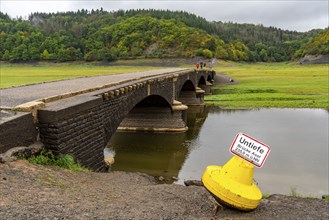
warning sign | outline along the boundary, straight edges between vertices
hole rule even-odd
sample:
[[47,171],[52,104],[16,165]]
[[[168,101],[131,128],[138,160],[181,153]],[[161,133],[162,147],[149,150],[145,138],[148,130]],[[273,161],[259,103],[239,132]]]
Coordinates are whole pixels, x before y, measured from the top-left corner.
[[251,163],[257,167],[262,167],[270,151],[270,147],[247,135],[242,133],[239,133],[235,138],[230,149],[230,152],[242,158]]

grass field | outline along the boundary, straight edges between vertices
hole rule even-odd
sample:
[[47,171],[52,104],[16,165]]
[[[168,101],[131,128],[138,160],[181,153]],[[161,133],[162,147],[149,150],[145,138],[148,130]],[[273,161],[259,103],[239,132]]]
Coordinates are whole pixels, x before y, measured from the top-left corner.
[[271,64],[260,63],[254,64],[226,63],[216,65],[215,69],[217,73],[223,73],[238,81],[238,84],[221,86],[213,89],[213,95],[205,98],[207,104],[215,105],[224,108],[250,108],[267,107],[290,108],[329,108],[329,78],[328,65],[299,65],[279,63]]
[[4,88],[23,85],[30,84],[52,81],[74,78],[86,76],[92,76],[112,74],[128,73],[129,72],[144,71],[154,69],[158,69],[159,67],[142,66],[138,67],[134,66],[104,66],[96,65],[85,63],[80,64],[78,63],[58,63],[60,64],[52,63],[38,63],[37,65],[27,64],[9,64],[1,63],[0,76],[0,88]]
[[[254,108],[267,107],[290,108],[325,108],[329,109],[329,69],[328,65],[299,65],[280,63],[261,63],[253,64],[226,62],[221,62],[215,65],[215,69],[217,73],[223,73],[238,81],[238,84],[221,86],[213,89],[213,95],[205,97],[206,103],[224,108]],[[0,82],[0,88],[5,88],[15,86],[58,80],[87,76],[91,76],[123,73],[148,70],[162,68],[161,64],[166,63],[166,60],[134,60],[132,61],[119,61],[117,66],[103,66],[93,63],[61,63],[13,64],[1,63]],[[194,65],[189,64],[179,63],[181,67],[193,68]],[[150,63],[160,65],[151,67]],[[142,66],[135,66],[136,62]],[[175,60],[171,62],[178,64]]]

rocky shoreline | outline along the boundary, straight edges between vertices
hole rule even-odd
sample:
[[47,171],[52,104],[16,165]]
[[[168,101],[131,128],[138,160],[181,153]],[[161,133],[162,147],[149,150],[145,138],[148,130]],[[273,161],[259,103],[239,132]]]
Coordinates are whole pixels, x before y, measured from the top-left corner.
[[24,160],[13,161],[15,162],[0,163],[0,213],[1,219],[329,219],[329,202],[321,199],[294,197],[279,195],[272,195],[262,201],[256,210],[249,212],[243,212],[219,206],[213,198],[204,187],[196,186],[186,186],[171,184],[157,184],[154,178],[144,174],[138,173],[114,172],[107,173],[77,172],[46,166],[33,165]]

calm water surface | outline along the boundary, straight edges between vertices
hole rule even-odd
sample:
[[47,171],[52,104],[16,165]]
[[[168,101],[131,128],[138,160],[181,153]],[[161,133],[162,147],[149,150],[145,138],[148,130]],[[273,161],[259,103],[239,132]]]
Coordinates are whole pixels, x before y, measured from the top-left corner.
[[271,147],[271,151],[263,167],[255,169],[255,179],[263,193],[272,193],[289,194],[293,187],[299,193],[305,196],[320,196],[328,193],[328,129],[329,111],[321,109],[269,109],[247,110],[221,110],[217,108],[210,107],[206,108],[190,108],[188,115],[188,121],[189,131],[185,133],[170,134],[135,133],[117,132],[111,139],[105,153],[115,154],[115,163],[112,170],[118,170],[147,173],[151,175],[164,177],[169,180],[174,176],[180,179],[174,183],[183,184],[184,179],[200,179],[207,165],[213,164],[224,165],[232,156],[229,149],[237,133],[242,132],[255,138]]

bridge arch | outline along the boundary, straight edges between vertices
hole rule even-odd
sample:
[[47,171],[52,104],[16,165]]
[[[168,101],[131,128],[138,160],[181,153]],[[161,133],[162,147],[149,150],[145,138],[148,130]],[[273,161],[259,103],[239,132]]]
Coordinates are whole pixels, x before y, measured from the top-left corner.
[[159,95],[150,95],[145,98],[134,106],[124,118],[116,130],[123,131],[142,131],[163,132],[174,131],[181,127],[184,131],[186,127],[183,120],[179,120],[179,113],[176,117],[175,109],[168,103],[166,99]]
[[184,92],[185,91],[195,91],[196,87],[195,89],[195,86],[191,80],[187,80],[183,85],[180,91],[180,93]]
[[187,80],[183,85],[180,90],[177,97],[177,100],[183,103],[188,105],[197,104],[196,102],[195,104],[195,100],[197,96],[196,92],[196,88],[192,81],[191,80]]
[[168,103],[168,100],[167,100],[163,97],[159,95],[150,95],[146,97],[138,103],[136,104],[134,108],[143,107],[166,107],[171,108],[171,104]]
[[[161,112],[163,113],[171,114],[172,112],[171,104],[170,103],[172,98],[170,94],[166,96],[155,92],[151,95],[147,90],[148,86],[144,85],[139,89],[134,90],[136,91],[127,92],[119,96],[115,96],[108,100],[104,100],[104,108],[108,109],[112,109],[109,115],[105,116],[104,117],[102,126],[104,130],[105,135],[104,142],[104,147],[108,142],[112,136],[117,130],[128,131],[138,131],[143,130],[148,131],[147,126],[150,126],[150,121],[152,121],[152,118],[156,118],[156,114]],[[157,123],[153,121],[153,126]],[[146,120],[149,124],[145,123]]]
[[212,83],[213,81],[212,75],[209,74],[207,78],[207,82],[208,82]]
[[211,94],[212,78],[212,74],[209,74],[205,76],[202,75],[199,80],[198,83],[198,87],[202,89],[203,91],[204,89],[205,95]]
[[206,85],[206,81],[204,76],[201,76],[199,79],[198,84],[199,88],[201,86],[205,86]]

